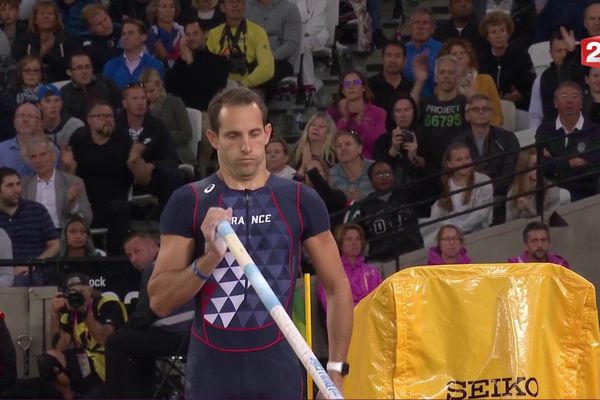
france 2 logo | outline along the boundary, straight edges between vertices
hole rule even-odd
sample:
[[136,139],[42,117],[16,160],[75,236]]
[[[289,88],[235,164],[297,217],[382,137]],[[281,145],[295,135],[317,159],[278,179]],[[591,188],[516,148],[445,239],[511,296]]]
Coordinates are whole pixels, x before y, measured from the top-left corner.
[[593,68],[600,68],[600,36],[586,38],[581,40],[581,64]]

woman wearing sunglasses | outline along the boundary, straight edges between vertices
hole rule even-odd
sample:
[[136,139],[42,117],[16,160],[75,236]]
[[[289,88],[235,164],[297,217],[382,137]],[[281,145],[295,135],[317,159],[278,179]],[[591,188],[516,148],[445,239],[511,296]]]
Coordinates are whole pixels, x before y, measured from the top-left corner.
[[335,106],[330,107],[326,112],[332,117],[336,124],[337,128],[341,130],[349,128],[357,132],[360,136],[362,140],[362,155],[368,159],[372,159],[375,140],[385,132],[386,112],[381,108],[372,104],[373,95],[363,74],[359,71],[355,70],[351,70],[342,76],[339,86],[338,91],[334,96],[334,102]]

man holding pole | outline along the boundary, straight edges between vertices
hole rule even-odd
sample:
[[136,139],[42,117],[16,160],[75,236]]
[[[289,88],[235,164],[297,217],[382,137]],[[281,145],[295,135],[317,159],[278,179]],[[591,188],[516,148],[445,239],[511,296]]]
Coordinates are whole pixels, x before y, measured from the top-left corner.
[[352,301],[350,289],[329,226],[326,208],[316,193],[302,184],[270,175],[266,168],[265,149],[273,130],[266,120],[266,105],[256,93],[242,87],[219,94],[209,103],[208,112],[212,129],[207,134],[210,143],[217,151],[220,170],[204,180],[187,185],[174,192],[161,217],[161,247],[149,285],[151,308],[159,315],[164,315],[192,298],[196,298],[196,310],[188,353],[186,377],[186,398],[300,398],[302,394],[302,375],[300,366],[289,345],[231,253],[215,231],[221,220],[229,222],[286,311],[291,314],[293,290],[299,267],[302,246],[308,252],[327,295],[329,307],[328,317],[329,355],[328,372],[333,382],[341,389],[343,375],[347,373],[346,354],[352,329]]

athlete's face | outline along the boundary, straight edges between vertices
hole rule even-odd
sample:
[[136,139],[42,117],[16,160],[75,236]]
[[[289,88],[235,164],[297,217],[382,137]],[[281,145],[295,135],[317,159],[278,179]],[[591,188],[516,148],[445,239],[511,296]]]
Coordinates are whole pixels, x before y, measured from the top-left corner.
[[224,105],[220,114],[220,126],[218,132],[209,130],[207,135],[211,144],[217,151],[220,168],[222,172],[239,181],[250,181],[266,170],[266,162],[265,149],[271,135],[271,124],[263,124],[262,112],[256,104],[238,106]]

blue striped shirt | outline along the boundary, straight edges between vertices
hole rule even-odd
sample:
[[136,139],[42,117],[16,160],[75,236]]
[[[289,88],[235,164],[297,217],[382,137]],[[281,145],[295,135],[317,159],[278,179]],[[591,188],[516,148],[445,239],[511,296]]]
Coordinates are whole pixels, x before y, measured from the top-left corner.
[[18,207],[14,214],[10,215],[0,209],[0,227],[6,231],[12,242],[13,255],[14,259],[20,259],[37,258],[47,247],[46,242],[58,238],[58,233],[47,210],[42,204],[29,200],[21,199]]

